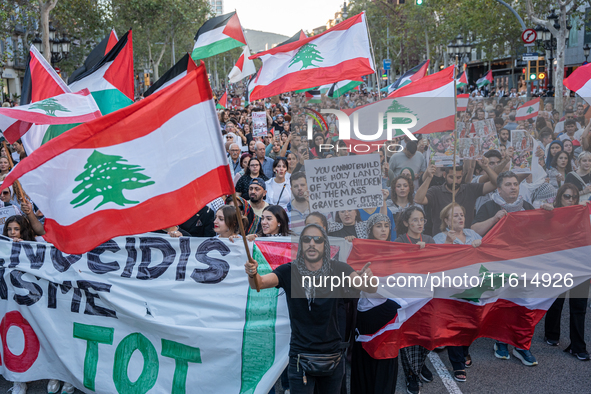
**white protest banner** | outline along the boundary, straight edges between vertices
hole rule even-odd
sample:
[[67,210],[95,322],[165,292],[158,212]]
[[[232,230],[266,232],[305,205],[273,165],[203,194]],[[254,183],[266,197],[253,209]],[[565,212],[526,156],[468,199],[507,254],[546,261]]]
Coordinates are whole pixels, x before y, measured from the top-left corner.
[[[69,382],[85,393],[240,393],[267,394],[287,365],[290,331],[285,295],[277,289],[250,290],[244,268],[246,255],[243,245],[218,238],[174,238],[147,235],[114,238],[84,255],[66,255],[47,243],[0,241],[0,340],[4,342],[0,373],[6,380],[24,382],[51,378]],[[291,238],[284,237],[270,242],[257,242],[252,255],[259,263],[261,275],[290,260]],[[271,251],[276,249],[289,251],[280,256]]]
[[267,135],[267,121],[266,112],[252,112],[253,132],[253,137],[263,137]]
[[6,219],[7,219],[11,216],[16,215],[20,215],[20,213],[16,208],[16,207],[12,205],[6,207],[0,208],[0,235],[3,231],[3,230],[5,223]]
[[328,212],[338,210],[349,210],[380,207],[383,203],[380,159],[378,154],[370,154],[366,155],[350,156],[305,161],[306,178],[310,194],[309,199],[311,211]]
[[533,144],[533,137],[525,130],[511,130],[511,143],[514,149],[512,158],[511,159],[511,170],[515,173],[523,173],[528,174],[532,172]]

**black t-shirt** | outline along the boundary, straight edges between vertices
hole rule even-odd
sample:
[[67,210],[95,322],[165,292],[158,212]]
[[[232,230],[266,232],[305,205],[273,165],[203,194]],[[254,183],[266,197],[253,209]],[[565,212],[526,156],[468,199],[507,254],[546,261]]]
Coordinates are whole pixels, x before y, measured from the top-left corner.
[[198,237],[212,237],[216,235],[213,229],[215,217],[215,212],[207,206],[206,206],[200,210],[200,211],[178,227],[187,232],[191,235],[189,236]]
[[[342,298],[348,294],[354,296],[354,290],[342,288],[330,291],[330,280],[328,288],[316,287],[314,301],[309,305],[302,285],[302,277],[294,263],[287,263],[276,268],[273,272],[277,275],[279,282],[278,288],[285,289],[291,325],[290,356],[296,356],[300,353],[325,354],[340,352],[341,342],[346,339],[342,337],[342,330],[339,323],[343,311],[339,312],[343,303]],[[333,260],[330,275],[334,275],[340,278],[349,276],[354,271],[348,264]],[[292,277],[294,281],[292,287]],[[331,298],[326,297],[331,294]]]
[[[497,212],[501,210],[501,206],[492,200],[489,200],[481,206],[476,215],[474,219],[472,224],[483,222],[495,216]],[[535,209],[531,204],[524,200],[523,205],[524,210],[531,210]]]
[[[565,179],[565,183],[571,183],[573,184],[577,187],[579,191],[581,191],[587,186],[585,185],[591,184],[591,173],[581,177],[581,176],[577,177],[571,172],[566,175]],[[579,179],[579,177],[585,182],[583,185]]]
[[329,236],[344,238],[348,236],[351,236],[358,237],[356,230],[356,226],[354,225],[350,225],[352,226],[343,226],[340,230],[332,231],[334,232],[329,232]]

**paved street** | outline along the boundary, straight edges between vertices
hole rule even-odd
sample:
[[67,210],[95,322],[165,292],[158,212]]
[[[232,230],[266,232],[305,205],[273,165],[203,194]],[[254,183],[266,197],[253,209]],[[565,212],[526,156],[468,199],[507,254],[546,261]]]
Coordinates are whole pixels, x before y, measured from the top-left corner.
[[[519,393],[567,393],[571,392],[582,393],[591,392],[591,362],[582,362],[562,351],[568,344],[568,302],[565,302],[565,309],[562,315],[562,338],[558,348],[547,346],[543,340],[543,320],[538,324],[533,340],[532,351],[540,364],[535,367],[525,367],[513,355],[510,360],[498,360],[493,355],[493,339],[479,338],[471,347],[470,352],[475,365],[468,370],[468,378],[466,383],[456,383],[449,373],[451,368],[446,351],[432,352],[427,362],[435,377],[433,382],[424,384],[421,392],[425,394],[466,393],[506,394]],[[28,394],[46,394],[47,379],[29,384]],[[588,308],[586,323],[586,342],[591,345],[591,314]],[[0,393],[6,393],[12,384],[0,377]],[[406,393],[404,378],[399,375],[397,392]],[[442,363],[445,368],[435,368],[434,363],[439,367]],[[278,394],[282,393],[278,385]],[[403,370],[400,365],[399,374]]]

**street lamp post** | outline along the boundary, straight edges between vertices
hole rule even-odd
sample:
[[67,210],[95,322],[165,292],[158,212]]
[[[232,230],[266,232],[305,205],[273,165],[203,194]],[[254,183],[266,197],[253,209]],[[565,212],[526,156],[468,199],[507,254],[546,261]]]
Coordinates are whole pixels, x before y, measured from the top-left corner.
[[[545,51],[547,61],[548,61],[547,73],[548,77],[548,91],[550,95],[553,90],[552,80],[553,74],[554,52],[557,48],[557,41],[556,37],[553,37],[552,32],[547,28],[539,25],[535,28],[537,35],[537,43],[542,46]],[[553,8],[547,18],[553,25],[556,30],[560,30],[560,24],[558,20],[559,18],[556,14]],[[569,34],[571,27],[570,23],[566,25],[567,32],[566,36],[568,41]]]
[[585,44],[583,48],[585,59],[585,63],[588,63],[588,55],[589,57],[591,50],[591,46],[590,48],[589,44]]
[[[51,57],[50,57],[52,66],[53,65],[60,62],[68,57],[71,47],[71,40],[67,37],[66,33],[62,33],[62,38],[59,38],[59,33],[57,33],[57,29],[53,27],[52,22],[50,22],[49,29],[49,37]],[[40,53],[43,53],[42,41],[38,33],[32,41],[32,43]]]

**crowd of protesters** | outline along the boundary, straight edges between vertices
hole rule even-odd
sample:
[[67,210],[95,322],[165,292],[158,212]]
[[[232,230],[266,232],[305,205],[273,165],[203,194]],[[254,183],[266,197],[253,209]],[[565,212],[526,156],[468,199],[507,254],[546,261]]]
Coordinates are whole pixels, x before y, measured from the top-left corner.
[[[326,116],[326,127],[317,123],[309,131],[304,106],[331,106],[326,97],[320,105],[307,105],[304,94],[289,94],[246,104],[239,94],[230,94],[227,108],[217,112],[238,199],[237,207],[232,196],[215,199],[184,223],[158,231],[173,237],[189,236],[229,238],[232,242],[241,237],[236,209],[240,210],[248,240],[264,237],[299,235],[301,253],[293,264],[303,270],[323,269],[325,261],[333,270],[350,275],[372,274],[368,268],[356,273],[345,264],[330,263],[328,237],[338,237],[350,242],[355,238],[417,244],[423,249],[426,244],[441,243],[480,246],[481,240],[502,217],[508,213],[532,209],[546,209],[586,203],[591,195],[591,112],[588,105],[568,97],[564,111],[558,113],[550,99],[542,101],[537,118],[516,121],[516,109],[527,99],[514,92],[506,94],[473,95],[464,113],[458,113],[458,120],[494,119],[500,149],[487,152],[480,160],[464,160],[461,166],[439,168],[429,162],[427,137],[418,136],[418,142],[403,137],[385,143],[400,145],[400,151],[379,150],[382,172],[383,205],[377,208],[320,213],[311,210],[305,171],[305,161],[355,155],[344,141],[339,141],[336,117]],[[299,334],[298,349],[291,348],[289,366],[281,380],[283,388],[294,393],[313,393],[315,384],[321,393],[344,392],[344,358],[337,361],[339,374],[321,378],[306,377],[299,369],[299,352],[318,353],[306,340],[322,334],[321,326],[307,333],[309,323],[302,316],[312,319],[332,319],[323,332],[336,344],[348,339],[344,315],[347,305],[331,302],[312,313],[311,304],[320,302],[307,292],[302,303],[288,301],[293,331]],[[399,360],[375,360],[357,344],[353,348],[351,387],[353,393],[395,392]],[[11,188],[1,192],[4,206],[14,205],[17,214],[6,221],[3,235],[14,242],[43,240],[43,213],[26,198],[21,200]],[[570,307],[571,323],[569,352],[580,360],[590,360],[584,339],[584,323],[589,287],[588,282],[571,291]],[[408,393],[419,393],[422,382],[431,382],[434,376],[424,363],[430,350],[417,346],[401,349],[399,356]],[[524,175],[509,171],[513,149],[510,130],[526,130],[537,141],[534,150],[537,171]],[[388,300],[369,309],[363,295],[357,306],[357,331],[371,330],[391,316],[394,301]],[[473,365],[468,346],[447,347],[455,379],[461,382],[467,379],[466,368]],[[564,301],[561,297],[549,309],[545,323],[546,344],[557,347],[560,336],[560,316]],[[26,155],[20,141],[0,154],[0,180]],[[339,108],[352,108],[374,102],[379,99],[377,94],[360,90],[335,99]],[[274,270],[273,277],[259,276],[263,288],[279,286],[290,292],[289,267]],[[266,112],[267,132],[255,138],[251,112]],[[538,364],[530,350],[514,348],[512,354],[528,367]],[[508,345],[497,341],[492,349],[498,359],[510,359]],[[254,287],[257,276],[256,265],[248,263],[247,271]],[[48,393],[59,392],[60,381],[50,380]],[[25,394],[27,384],[15,383],[14,393]],[[73,393],[73,387],[65,382],[62,392]],[[328,350],[340,351],[338,346],[328,346]],[[360,288],[370,293],[376,289]]]

